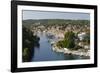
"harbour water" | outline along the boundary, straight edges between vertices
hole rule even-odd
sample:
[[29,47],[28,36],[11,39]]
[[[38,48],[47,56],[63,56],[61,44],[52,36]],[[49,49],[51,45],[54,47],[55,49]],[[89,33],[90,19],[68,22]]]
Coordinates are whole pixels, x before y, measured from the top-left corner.
[[[62,53],[56,52],[52,50],[52,46],[50,42],[49,43],[50,38],[48,38],[46,34],[42,33],[43,34],[38,34],[39,38],[40,36],[40,41],[39,42],[40,46],[38,47],[33,48],[34,52],[33,51],[32,61],[31,59],[32,63],[34,60],[35,62],[38,61],[50,61],[63,60],[74,60],[85,59],[87,58],[82,56],[76,55],[70,55]],[[56,40],[54,39],[56,38],[52,39],[52,40]]]

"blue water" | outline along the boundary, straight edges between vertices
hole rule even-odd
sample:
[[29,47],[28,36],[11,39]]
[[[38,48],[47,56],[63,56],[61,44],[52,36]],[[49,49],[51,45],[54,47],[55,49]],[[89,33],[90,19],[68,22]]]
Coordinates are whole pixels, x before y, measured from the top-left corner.
[[32,56],[32,61],[49,61],[62,60],[71,60],[78,59],[82,59],[83,57],[72,55],[70,55],[66,54],[66,55],[63,53],[59,53],[55,52],[52,50],[52,46],[51,45],[49,41],[48,43],[48,37],[44,34],[39,34],[38,36],[40,37],[40,41],[39,42],[40,46],[38,47],[32,48],[34,49],[33,58]]

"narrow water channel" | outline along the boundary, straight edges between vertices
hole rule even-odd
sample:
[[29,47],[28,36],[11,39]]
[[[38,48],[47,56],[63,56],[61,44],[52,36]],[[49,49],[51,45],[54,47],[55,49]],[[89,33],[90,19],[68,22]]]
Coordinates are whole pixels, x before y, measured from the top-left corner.
[[41,33],[43,34],[38,34],[39,38],[40,36],[40,41],[39,42],[40,46],[38,47],[33,48],[34,52],[32,58],[31,62],[32,61],[49,61],[62,60],[73,60],[78,59],[82,59],[85,57],[82,57],[74,55],[70,55],[62,53],[58,53],[52,50],[52,46],[51,45],[49,41],[48,43],[48,39],[50,39],[45,35],[47,34],[45,34]]

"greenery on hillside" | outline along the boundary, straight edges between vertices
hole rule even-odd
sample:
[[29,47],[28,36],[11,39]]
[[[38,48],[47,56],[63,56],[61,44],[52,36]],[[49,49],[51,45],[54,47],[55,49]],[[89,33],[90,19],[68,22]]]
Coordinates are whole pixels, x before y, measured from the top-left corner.
[[[76,45],[78,44],[74,44],[78,41],[74,41],[76,40],[74,39],[78,37],[74,35],[76,34],[71,31],[69,31],[65,33],[64,38],[63,40],[57,42],[57,47],[62,48],[66,48],[72,50],[77,50],[82,48],[83,47]],[[85,45],[89,45],[90,43],[90,33],[87,33],[83,40],[81,41],[79,41]]]
[[61,19],[41,19],[37,20],[23,20],[23,25],[29,28],[32,24],[33,26],[38,25],[43,25],[47,27],[48,26],[49,26],[56,25],[54,26],[59,25],[65,25],[63,24],[67,25],[71,24],[72,25],[89,25],[90,24],[89,20],[75,20]]
[[60,41],[58,41],[57,46],[61,48],[65,48],[72,49],[75,47],[75,34],[71,31],[67,32],[66,32],[64,36],[64,39]]
[[23,31],[22,29],[23,32],[22,34],[23,38],[22,42],[23,41],[22,47],[23,45],[22,49],[22,53],[23,57],[22,55],[23,59],[23,62],[27,62],[31,60],[32,53],[35,51],[31,48],[34,48],[35,46],[39,46],[39,37],[35,36],[33,36],[33,33],[28,29],[23,26]]

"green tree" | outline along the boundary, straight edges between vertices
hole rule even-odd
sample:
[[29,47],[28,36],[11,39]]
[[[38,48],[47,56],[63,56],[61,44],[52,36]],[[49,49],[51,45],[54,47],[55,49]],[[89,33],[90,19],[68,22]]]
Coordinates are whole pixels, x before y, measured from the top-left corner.
[[64,36],[64,39],[63,40],[58,42],[57,45],[59,47],[63,48],[74,49],[75,45],[75,34],[71,31],[67,32],[66,32]]
[[69,48],[74,48],[75,46],[75,33],[74,33],[71,31],[65,33],[64,39],[65,43],[64,41],[65,47],[71,49]]

